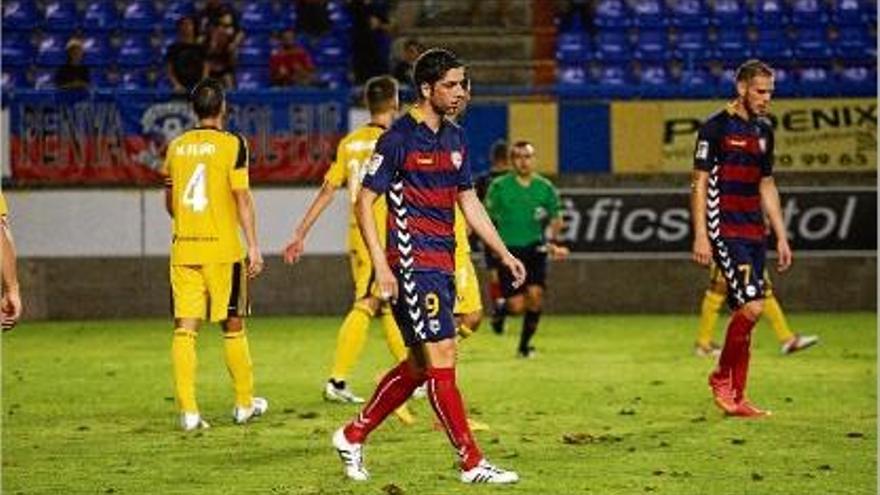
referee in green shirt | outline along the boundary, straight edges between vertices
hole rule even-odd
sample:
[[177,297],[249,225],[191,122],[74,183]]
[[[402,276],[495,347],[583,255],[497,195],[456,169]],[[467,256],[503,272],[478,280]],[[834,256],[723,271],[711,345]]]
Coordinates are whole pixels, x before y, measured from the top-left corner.
[[[533,348],[530,342],[537,329],[541,314],[546,276],[548,255],[551,259],[562,259],[569,253],[565,247],[556,244],[563,222],[561,216],[561,205],[558,192],[551,182],[534,171],[535,148],[529,141],[518,141],[511,147],[510,154],[513,170],[493,180],[488,190],[485,202],[486,208],[502,239],[512,254],[523,262],[527,271],[526,282],[514,289],[512,275],[505,269],[500,270],[501,286],[506,303],[498,307],[492,321],[493,330],[498,334],[503,331],[506,314],[524,314],[523,325],[518,352],[519,356],[527,358],[532,355]],[[549,224],[549,239],[544,238]]]

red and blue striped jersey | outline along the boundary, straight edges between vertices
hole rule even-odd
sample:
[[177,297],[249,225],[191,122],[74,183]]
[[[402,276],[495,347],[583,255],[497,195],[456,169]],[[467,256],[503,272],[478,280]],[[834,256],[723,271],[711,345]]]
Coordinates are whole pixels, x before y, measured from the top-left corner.
[[455,269],[454,258],[455,246],[454,221],[458,191],[473,188],[464,130],[456,124],[445,119],[436,133],[424,123],[419,111],[413,108],[384,133],[377,143],[362,186],[386,196],[388,206],[386,256],[392,268],[407,270],[438,271],[452,274]]
[[718,231],[721,237],[754,241],[761,241],[765,238],[766,230],[760,195],[760,183],[762,178],[772,175],[774,144],[772,125],[765,119],[759,118],[746,121],[729,107],[712,115],[701,127],[698,133],[694,157],[694,168],[708,172],[707,211],[710,231]]

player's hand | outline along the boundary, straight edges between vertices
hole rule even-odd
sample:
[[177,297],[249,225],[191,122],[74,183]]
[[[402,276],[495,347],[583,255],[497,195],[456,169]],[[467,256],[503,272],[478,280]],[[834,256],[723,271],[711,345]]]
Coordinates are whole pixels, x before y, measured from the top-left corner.
[[263,270],[264,266],[264,261],[259,249],[253,248],[255,249],[249,249],[248,257],[248,261],[247,274],[249,278],[254,278],[258,276]]
[[304,252],[304,237],[295,231],[286,245],[283,250],[283,258],[285,263],[290,264],[296,263]]
[[382,301],[394,303],[397,299],[399,291],[397,279],[391,271],[389,267],[385,266],[386,267],[376,268],[376,281],[380,294],[380,298]]
[[511,273],[513,277],[513,281],[512,284],[515,289],[520,286],[525,282],[526,276],[526,270],[522,262],[508,252],[502,259],[502,263]]
[[551,260],[556,261],[564,260],[570,253],[570,251],[567,247],[560,245],[552,243],[548,243],[547,247],[548,249],[548,254]]
[[693,243],[692,252],[692,258],[694,262],[704,266],[708,266],[712,259],[711,247],[708,238],[704,236],[696,236]]
[[17,323],[21,315],[22,305],[18,289],[6,290],[0,303],[0,326],[4,332],[12,330]]
[[781,273],[787,270],[791,265],[793,261],[793,255],[787,240],[783,239],[777,241],[777,248],[776,248],[778,257],[777,264],[777,271]]

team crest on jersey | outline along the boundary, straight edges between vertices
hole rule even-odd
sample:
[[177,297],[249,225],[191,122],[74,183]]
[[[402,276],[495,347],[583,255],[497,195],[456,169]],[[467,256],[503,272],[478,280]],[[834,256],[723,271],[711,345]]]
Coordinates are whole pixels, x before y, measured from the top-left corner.
[[695,155],[696,159],[704,160],[708,158],[709,146],[708,141],[704,140],[700,140],[697,144]]
[[142,133],[147,142],[147,146],[139,152],[135,159],[139,163],[154,169],[160,169],[167,145],[175,138],[186,130],[194,126],[197,122],[194,114],[186,102],[170,102],[149,106],[141,118]]
[[462,153],[458,151],[452,151],[450,155],[453,166],[457,169],[461,167],[463,160]]
[[381,165],[384,159],[383,155],[378,153],[374,153],[369,163],[367,173],[370,175],[374,175]]
[[766,138],[760,138],[758,142],[760,150],[762,153],[766,153],[767,149],[767,142]]

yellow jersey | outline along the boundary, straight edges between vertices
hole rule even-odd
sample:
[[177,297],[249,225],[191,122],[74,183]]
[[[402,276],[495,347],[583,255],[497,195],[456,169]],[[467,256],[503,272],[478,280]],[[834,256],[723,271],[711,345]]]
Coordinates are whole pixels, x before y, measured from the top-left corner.
[[[367,172],[369,163],[376,143],[380,136],[385,132],[385,128],[377,124],[369,123],[347,134],[339,143],[335,160],[331,165],[324,178],[325,183],[337,188],[347,184],[351,206],[348,241],[350,250],[367,249],[359,230],[354,208],[354,204],[361,187],[362,181]],[[380,242],[385,245],[387,213],[387,207],[385,197],[379,197],[373,205],[373,211],[376,221]]]
[[247,190],[249,186],[248,165],[249,157],[246,141],[237,134],[213,128],[195,128],[184,133],[172,141],[167,147],[164,172],[171,187],[173,219],[173,233],[170,262],[174,265],[197,265],[240,261],[245,255],[240,233],[237,204],[233,195],[234,190]]
[[454,227],[455,243],[455,254],[456,258],[465,257],[469,257],[471,252],[467,229],[467,222],[463,213],[456,202],[455,209]]

